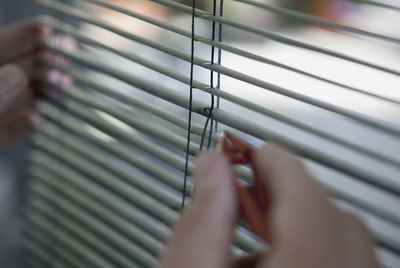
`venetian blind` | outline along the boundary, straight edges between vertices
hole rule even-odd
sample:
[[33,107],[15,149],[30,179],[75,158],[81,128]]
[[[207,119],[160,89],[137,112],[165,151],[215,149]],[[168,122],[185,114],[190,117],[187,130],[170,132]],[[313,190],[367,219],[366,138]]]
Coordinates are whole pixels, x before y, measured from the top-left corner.
[[[383,25],[369,25],[367,20],[382,12],[390,23],[399,22],[399,4],[395,1],[339,1],[351,14],[352,25],[338,23],[339,19],[298,10],[269,1],[238,0],[210,1],[198,8],[176,1],[168,0],[114,1],[92,0],[68,1],[38,0],[46,15],[39,18],[41,22],[53,30],[55,39],[41,45],[54,57],[40,62],[68,77],[69,81],[62,83],[39,77],[46,89],[46,97],[37,103],[37,110],[43,118],[33,134],[29,173],[31,177],[30,198],[27,210],[26,261],[36,267],[155,267],[171,234],[171,225],[179,218],[183,194],[188,204],[193,190],[192,174],[194,157],[203,148],[213,148],[223,130],[229,130],[258,148],[264,141],[278,143],[298,155],[326,188],[334,201],[364,218],[376,242],[376,249],[383,266],[394,267],[400,264],[400,121],[400,75],[399,52],[400,36]],[[262,250],[268,247],[243,226],[237,226],[232,254],[241,255]],[[235,166],[235,172],[242,183],[251,183],[252,171],[244,166]],[[65,47],[65,35],[78,44]],[[147,12],[131,7],[133,3],[148,7]]]

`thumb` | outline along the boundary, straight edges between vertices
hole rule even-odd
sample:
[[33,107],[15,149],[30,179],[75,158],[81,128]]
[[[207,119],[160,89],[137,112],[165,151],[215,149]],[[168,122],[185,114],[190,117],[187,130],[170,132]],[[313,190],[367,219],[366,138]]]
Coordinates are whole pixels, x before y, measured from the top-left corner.
[[17,103],[18,99],[26,89],[27,87],[28,80],[24,72],[20,68],[15,65],[8,64],[0,68],[0,115],[11,108],[12,108],[15,103]]
[[198,157],[195,173],[196,186],[194,199],[185,211],[181,219],[176,225],[175,230],[175,234],[171,241],[167,252],[163,260],[162,268],[181,268],[185,267],[198,268],[202,267],[215,268],[226,267],[230,260],[230,248],[233,238],[233,232],[236,220],[236,215],[237,207],[234,186],[232,182],[232,171],[228,159],[221,153],[203,153]]

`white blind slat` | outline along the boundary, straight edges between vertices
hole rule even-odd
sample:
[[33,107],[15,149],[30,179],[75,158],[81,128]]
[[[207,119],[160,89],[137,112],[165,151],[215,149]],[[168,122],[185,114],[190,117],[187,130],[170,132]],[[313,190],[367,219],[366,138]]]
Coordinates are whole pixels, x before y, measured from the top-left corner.
[[[313,31],[339,39],[339,35],[359,41],[348,44],[375,44],[377,48],[391,50],[400,44],[400,37],[390,31],[358,24],[356,20],[351,25],[262,1],[248,0],[234,0],[220,7],[214,2],[213,12],[191,7],[173,0],[148,0],[151,6],[175,12],[173,16],[164,18],[104,0],[34,0],[47,11],[38,20],[56,33],[70,36],[79,43],[78,48],[67,49],[54,40],[41,44],[41,49],[67,59],[67,66],[51,59],[39,59],[43,67],[53,69],[71,78],[71,84],[59,84],[46,77],[36,77],[46,90],[46,98],[37,102],[36,109],[43,118],[32,138],[29,174],[32,179],[27,215],[26,245],[28,250],[25,261],[34,267],[156,267],[172,233],[171,226],[179,218],[182,198],[187,197],[188,204],[194,191],[193,179],[194,159],[203,144],[216,145],[224,129],[231,131],[256,146],[264,140],[281,144],[298,155],[320,176],[333,177],[319,180],[336,203],[365,216],[379,252],[386,253],[381,263],[400,263],[400,216],[393,207],[400,204],[400,160],[394,152],[399,148],[400,125],[388,115],[400,113],[400,96],[396,91],[395,81],[400,81],[400,71],[395,61],[378,59],[380,54],[374,57],[310,39],[280,29],[272,30],[248,19],[237,19],[231,7],[253,13],[288,18]],[[237,225],[232,253],[236,256],[265,250],[269,248],[242,225]],[[157,29],[157,37],[119,26],[113,21],[92,12],[93,7]],[[346,0],[366,10],[397,13],[400,9],[393,3],[364,0]],[[237,165],[234,170],[241,184],[252,183],[253,172],[247,166]],[[308,113],[333,121],[331,125],[307,119]],[[330,65],[336,63],[356,77],[340,75]],[[370,84],[360,82],[361,74],[379,77]],[[308,68],[307,62],[315,57],[321,60],[316,68]],[[125,47],[103,37],[103,33],[130,46]],[[364,101],[380,115],[358,105]],[[193,10],[195,18],[194,33],[189,26]],[[191,81],[193,86],[193,100],[188,98]],[[190,41],[194,42],[194,55],[191,59]],[[187,112],[193,113],[192,122],[188,125]],[[274,47],[285,47],[274,56]],[[353,191],[346,189],[347,185],[360,187]],[[282,54],[291,55],[295,59],[287,60]],[[194,65],[192,82],[189,66]],[[353,137],[365,133],[367,139]],[[269,43],[268,50],[257,48]],[[364,190],[373,197],[368,198],[362,194]],[[383,224],[370,223],[370,218]]]

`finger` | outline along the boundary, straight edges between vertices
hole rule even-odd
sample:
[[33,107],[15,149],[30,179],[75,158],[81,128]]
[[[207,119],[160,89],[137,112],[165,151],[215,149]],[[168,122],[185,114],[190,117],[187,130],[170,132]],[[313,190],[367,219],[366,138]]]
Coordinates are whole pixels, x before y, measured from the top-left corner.
[[[364,223],[360,219],[354,215],[346,212],[341,213],[341,221],[343,228],[345,231],[344,235],[346,239],[346,244],[348,248],[352,249],[351,254],[346,254],[345,258],[349,258],[346,260],[350,263],[356,263],[360,267],[379,267],[375,254],[373,250],[374,246],[374,242],[371,234]],[[357,257],[362,255],[362,258]],[[357,265],[352,265],[353,268]]]
[[333,218],[334,210],[321,186],[311,176],[300,162],[292,155],[275,145],[266,145],[259,150],[256,154],[255,161],[255,174],[264,184],[270,204],[266,224],[267,231],[271,239],[270,243],[273,246],[278,243],[286,243],[290,244],[296,237],[298,242],[302,235],[304,239],[310,234],[319,229],[317,226],[326,222]]
[[[305,201],[309,202],[309,199],[320,199],[325,197],[325,193],[321,186],[314,180],[301,163],[301,162],[292,155],[274,144],[270,144],[264,146],[256,152],[255,163],[255,169],[256,177],[262,181],[269,195],[270,200],[274,206],[274,204],[291,203],[297,200]],[[313,193],[312,195],[308,195],[307,193]]]
[[0,124],[0,147],[8,143],[22,135],[28,131],[32,126],[38,122],[39,118],[33,111],[29,110],[24,110],[18,114],[11,120],[4,122],[3,120]]
[[361,228],[355,224],[347,224],[355,222],[330,203],[324,190],[310,175],[296,158],[274,145],[268,145],[257,151],[255,159],[255,169],[256,177],[262,181],[270,198],[269,214],[267,227],[272,235],[271,250],[268,258],[262,260],[259,267],[372,267],[368,263],[374,264],[373,255],[367,248],[372,248],[365,238],[365,232],[357,232]]
[[8,128],[16,122],[23,121],[28,121],[32,123],[32,124],[37,122],[39,117],[32,108],[24,107],[19,109],[5,115],[0,118],[0,129],[6,129]]
[[15,65],[6,65],[0,68],[0,115],[11,109],[13,107],[19,103],[19,99],[23,98],[23,93],[27,94],[27,86],[28,80],[26,75],[21,68]]
[[257,254],[254,254],[242,257],[237,258],[233,260],[232,265],[229,267],[234,268],[252,268],[257,267],[257,266],[260,262],[266,258],[265,253],[261,253]]
[[184,212],[182,217],[175,227],[175,234],[171,241],[166,255],[163,259],[163,268],[174,268],[185,267],[198,268],[203,267],[214,268],[227,267],[230,257],[230,248],[233,238],[233,232],[236,220],[236,215],[237,207],[235,195],[235,190],[232,182],[233,174],[228,159],[221,153],[203,153],[198,157],[195,173],[196,190],[194,198],[192,202]]
[[52,70],[47,69],[43,74],[45,79],[55,84],[57,84],[63,86],[67,86],[72,84],[72,79],[69,75],[65,74],[60,71],[52,69]]
[[29,80],[31,80],[34,76],[38,66],[37,63],[37,57],[36,53],[31,53],[27,55],[26,55],[14,60],[13,63],[23,70]]
[[[50,68],[43,67],[39,64],[41,60],[58,66],[67,66],[71,64],[71,61],[63,56],[54,52],[45,50],[41,50],[37,51],[31,51],[30,53],[21,55],[13,59],[13,63],[22,68],[30,79],[34,77],[38,70],[45,69],[42,73],[49,72]],[[49,42],[60,44],[64,48],[71,50],[77,49],[77,44],[76,40],[71,37],[64,35],[57,35],[50,38]]]
[[11,25],[5,28],[0,31],[0,64],[3,64],[15,58],[26,54],[35,50],[38,42],[47,38],[50,36],[51,32],[48,28],[43,26],[36,22],[32,21],[23,22]]
[[39,74],[37,74],[36,79],[31,82],[30,84],[30,88],[31,88],[35,98],[39,98],[50,94],[53,96],[59,95],[56,91],[52,90],[53,91],[45,90],[49,87],[45,84],[43,84],[43,81],[49,82],[56,85],[65,86],[69,86],[73,84],[73,80],[70,76],[59,71],[58,70],[46,68],[44,66],[39,72]]
[[53,65],[60,66],[67,66],[71,64],[71,60],[70,60],[59,54],[55,53],[51,51],[40,51],[39,56],[38,54],[40,61],[42,61]]
[[60,46],[65,49],[68,50],[76,50],[78,46],[78,42],[72,36],[64,34],[56,34],[58,35],[54,35],[47,41],[56,46]]

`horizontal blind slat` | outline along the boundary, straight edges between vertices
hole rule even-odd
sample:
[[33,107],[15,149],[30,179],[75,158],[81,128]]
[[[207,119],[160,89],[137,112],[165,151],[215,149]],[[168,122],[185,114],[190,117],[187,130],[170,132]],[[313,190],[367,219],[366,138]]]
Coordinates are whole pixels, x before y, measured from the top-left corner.
[[90,265],[87,261],[79,257],[79,254],[74,253],[74,249],[70,249],[65,245],[60,244],[54,240],[48,230],[39,229],[41,228],[33,223],[33,228],[26,231],[25,234],[26,240],[28,244],[28,253],[33,254],[37,257],[46,262],[57,267],[78,267],[83,264]]
[[66,167],[61,165],[59,161],[53,159],[43,152],[36,152],[32,155],[31,160],[35,166],[31,168],[30,173],[32,173],[34,177],[50,177],[61,178],[65,184],[66,183],[82,194],[88,196],[100,204],[116,212],[123,218],[146,231],[146,232],[162,242],[166,242],[171,235],[171,230],[164,224],[158,221],[148,214],[127,202],[119,196],[90,181],[86,180],[82,175]]
[[54,192],[46,191],[39,185],[32,188],[37,195],[30,201],[31,213],[40,217],[45,220],[48,219],[51,225],[52,222],[58,225],[60,229],[64,230],[68,233],[83,240],[87,240],[91,245],[99,250],[101,254],[111,260],[116,267],[131,267],[136,265],[146,267],[155,267],[158,263],[156,257],[152,256],[147,252],[111,229],[105,226],[100,222],[94,219],[88,213],[83,213],[79,207],[71,205],[67,200],[54,195]]
[[28,233],[26,235],[26,245],[28,253],[24,260],[30,262],[33,258],[35,263],[33,267],[42,268],[44,263],[52,266],[56,268],[63,268],[78,267],[79,263],[75,260],[70,260],[63,255],[55,253],[55,249],[49,249],[44,242],[40,241],[40,237],[35,237],[34,234]]
[[[138,137],[116,128],[94,116],[87,113],[76,111],[70,111],[73,113],[84,118],[88,121],[101,127],[117,137],[127,141],[133,145],[145,151],[151,155],[161,160],[182,171],[184,170],[184,161],[182,158],[159,146],[144,137]],[[47,118],[55,121],[70,130],[80,135],[87,137],[88,134],[78,127],[79,124],[83,124],[83,122],[79,121],[50,104],[48,103],[42,102],[37,106],[40,113],[44,115]],[[193,172],[194,167],[191,162],[189,165],[190,174]],[[70,120],[63,120],[57,115],[61,114],[63,118],[67,118]],[[181,181],[177,187],[184,185]],[[99,143],[99,138],[95,140]]]
[[[268,38],[275,41],[283,43],[289,45],[302,48],[334,57],[339,58],[344,60],[362,65],[382,71],[390,73],[395,75],[400,76],[400,71],[392,69],[369,62],[341,53],[309,44],[289,38],[279,34],[267,30],[261,29],[255,27],[240,23],[228,18],[215,16],[203,10],[195,9],[195,15],[200,18],[217,22],[227,25],[249,32]],[[150,1],[179,10],[188,14],[192,13],[191,7],[173,1],[167,0],[150,0]]]
[[300,21],[305,22],[311,23],[332,28],[337,29],[364,36],[366,36],[398,44],[400,43],[400,39],[393,37],[374,32],[368,31],[363,29],[342,24],[322,18],[317,16],[294,10],[271,5],[269,4],[258,2],[251,0],[234,0],[235,2],[239,2],[266,10],[280,15],[286,17]]
[[[183,182],[179,175],[185,163],[183,156],[185,141],[182,137],[189,130],[185,120],[172,113],[166,113],[149,103],[124,96],[94,80],[92,75],[121,82],[150,94],[152,98],[167,105],[177,105],[180,111],[188,109],[188,99],[179,92],[107,65],[80,51],[68,51],[51,44],[44,44],[43,48],[70,59],[72,64],[85,71],[87,76],[74,70],[42,62],[46,65],[68,75],[75,81],[77,86],[62,86],[44,82],[50,92],[57,90],[56,95],[50,93],[50,99],[40,102],[38,109],[46,119],[38,128],[33,138],[35,149],[33,153],[31,175],[38,186],[32,186],[34,196],[31,206],[32,215],[37,218],[32,230],[43,228],[44,221],[57,221],[51,211],[59,207],[62,218],[72,216],[69,220],[78,222],[78,217],[86,227],[98,219],[100,225],[93,225],[98,232],[101,225],[122,236],[121,230],[128,231],[129,224],[133,224],[132,241],[156,257],[149,243],[145,248],[146,236],[162,247],[171,234],[170,226],[177,218],[181,187]],[[333,175],[393,200],[400,198],[400,185],[397,180],[374,172],[355,161],[342,161],[341,157],[314,145],[308,145],[296,137],[289,138],[277,131],[273,131],[235,113],[219,108],[213,110],[212,118],[223,128],[232,128],[248,137],[275,141],[289,148],[300,156],[342,174]],[[83,34],[76,28],[60,20],[72,19],[76,22],[86,22],[89,27],[99,28],[164,53],[175,59],[190,62],[189,54],[163,44],[116,28],[96,17],[77,9],[59,2],[50,0],[36,0],[60,18],[46,18],[43,23],[56,31],[70,35],[97,52],[101,51],[123,57],[124,62],[134,62],[169,78],[187,85],[191,82],[186,76],[154,63],[146,58],[108,45]],[[276,93],[312,106],[341,115],[346,124],[358,122],[355,127],[371,126],[371,133],[380,130],[379,135],[388,134],[391,141],[400,136],[400,129],[395,125],[351,109],[342,108],[338,102],[325,102],[317,98],[307,96],[307,91],[295,92],[263,80],[205,60],[195,57],[193,63],[202,71],[210,71],[226,77]],[[330,146],[341,145],[339,149],[362,158],[375,158],[377,165],[388,164],[396,168],[400,167],[400,160],[393,156],[389,156],[353,143],[312,126],[252,103],[246,99],[216,89],[198,81],[194,81],[194,87],[202,91],[196,93],[215,95],[245,108],[266,120],[270,117],[288,126],[283,126],[307,136]],[[400,76],[400,71],[391,68],[295,39],[225,17],[216,16],[195,8],[195,16],[203,20],[224,24],[239,32],[243,30],[296,48],[309,50],[386,72]],[[388,105],[399,105],[400,101],[331,80],[220,42],[214,41],[194,33],[195,41],[230,52],[236,55],[272,65],[334,86],[368,96],[368,100],[384,101]],[[349,209],[357,208],[389,223],[399,226],[400,217],[378,202],[371,202],[327,182],[326,186],[332,197],[350,203]],[[398,43],[399,39],[330,21],[311,15],[287,9],[261,4],[251,0],[235,0],[243,4],[263,8],[276,13],[316,24],[322,24],[363,35]],[[119,8],[100,0],[81,0],[87,3],[104,7],[127,15],[174,33],[190,38],[192,33],[168,23]],[[88,237],[79,244],[92,255],[84,261],[91,266],[98,261],[106,266],[128,266],[124,259],[118,260],[117,254],[124,254],[129,260],[129,250],[118,252],[122,244],[111,243],[116,250],[104,259],[96,259],[98,252],[106,249],[101,246],[91,245],[87,248]],[[237,254],[264,249],[240,226],[235,233],[236,246],[232,250]],[[400,256],[400,243],[370,223],[378,248]],[[207,126],[195,123],[189,135],[194,134],[189,153],[194,157],[199,150],[199,139]],[[170,0],[149,0],[162,5],[191,15],[192,8]],[[209,104],[195,99],[193,103],[195,119],[205,120]],[[131,189],[136,189],[150,200],[154,200],[159,210],[147,207],[146,202],[136,200],[128,194],[138,194]],[[71,191],[66,191],[49,179],[54,176],[66,179]],[[250,182],[252,175],[251,170],[237,165],[241,179]],[[107,210],[114,208],[121,221],[107,221]],[[91,207],[97,214],[93,213],[82,203],[74,202],[74,193],[78,200],[92,200]],[[164,179],[162,168],[157,167],[158,160],[164,162],[171,172]],[[106,161],[107,156],[119,165],[130,167],[135,175]],[[46,235],[51,235],[60,228],[67,232],[71,231],[60,222]],[[72,241],[58,236],[59,246],[68,248]],[[37,260],[57,264],[57,258],[40,258],[40,254],[34,254]],[[188,196],[193,192],[193,181],[190,177]],[[112,204],[113,199],[122,202],[124,209],[119,209],[118,204]],[[134,155],[133,148],[137,148],[144,157]],[[146,155],[154,158],[154,163],[146,163]],[[194,170],[193,162],[189,161],[189,175]],[[218,140],[220,133],[216,132],[212,136],[214,142]],[[47,202],[57,198],[57,192],[62,197],[54,203]],[[110,239],[111,235],[107,233],[98,239]],[[76,173],[83,181],[71,179]],[[132,137],[133,131],[138,131],[138,137]],[[353,1],[367,4],[373,1]],[[117,143],[106,142],[108,137]],[[144,177],[134,177],[137,172]],[[105,201],[101,193],[106,193]],[[151,221],[150,227],[144,226]],[[96,200],[100,204],[96,209]],[[155,235],[149,230],[156,230]],[[62,174],[65,169],[70,172]]]
[[93,215],[116,230],[117,230],[123,235],[127,237],[132,241],[138,243],[142,247],[155,256],[160,256],[164,249],[164,244],[151,236],[145,231],[136,225],[129,222],[113,211],[104,206],[102,206],[87,196],[81,194],[63,180],[56,180],[48,174],[41,172],[31,172],[31,175],[45,188],[44,191],[53,191],[59,194],[70,202],[75,204],[76,207],[80,207],[85,209],[85,211]]
[[71,252],[82,260],[89,265],[96,267],[105,268],[110,268],[114,266],[109,262],[100,256],[99,256],[90,248],[86,245],[82,243],[82,240],[73,237],[66,234],[63,230],[58,228],[54,225],[46,222],[41,219],[32,216],[32,218],[30,218],[32,231],[33,232],[38,229],[43,234],[48,234],[52,236],[55,240],[57,244],[61,244],[65,246]]
[[[107,142],[100,138],[94,139],[95,136],[82,132],[82,136],[90,137],[88,138],[101,148],[104,148],[116,155],[121,157],[125,161],[149,174],[153,175],[155,179],[164,183],[170,187],[168,190],[173,192],[173,194],[178,195],[181,193],[172,189],[181,189],[182,183],[176,179],[180,176],[175,173],[167,170],[165,177],[160,175],[159,171],[160,167],[144,158],[143,156],[139,156],[122,145],[118,142],[111,141]],[[93,146],[89,146],[71,135],[68,135],[68,140],[62,140],[59,136],[53,135],[56,133],[61,133],[62,130],[48,121],[43,121],[37,131],[55,140],[75,149],[85,155],[90,156],[94,156],[93,150],[97,150]],[[98,163],[102,163],[105,161],[99,158]],[[191,187],[189,184],[189,193],[192,193]],[[171,177],[167,177],[170,173]],[[152,189],[150,185],[148,189]],[[123,177],[127,175],[120,175]]]
[[[374,174],[365,171],[351,164],[341,160],[303,144],[294,141],[282,135],[269,130],[255,123],[251,122],[222,110],[219,109],[212,112],[215,120],[254,136],[263,140],[271,140],[279,143],[289,148],[300,155],[337,170],[357,178],[361,179],[365,182],[379,188],[396,195],[400,195],[400,185],[394,181],[389,180],[378,174]],[[171,90],[164,87],[131,75],[125,74],[122,79],[130,84],[156,96],[186,108],[188,104],[187,98],[176,93]],[[204,109],[209,106],[199,101],[193,101],[193,112],[203,115]],[[102,65],[97,67],[103,69]],[[82,62],[87,62],[83,58]],[[109,110],[110,107],[104,107]],[[69,92],[63,91],[67,94]]]
[[[168,190],[175,196],[180,194],[179,190],[181,190],[180,186],[182,186],[179,177],[176,173],[163,169],[155,164],[150,162],[144,157],[131,152],[116,142],[105,142],[106,146],[114,151],[116,151],[123,155],[128,156],[129,154],[129,162],[134,166],[152,176],[153,179],[159,180],[162,184],[166,184],[171,187]],[[100,153],[102,152],[95,147],[87,144],[77,138],[70,135],[63,135],[63,132],[58,128],[49,124],[41,124],[40,128],[38,128],[38,131],[50,138],[52,138],[78,151],[83,155],[91,156],[93,160],[102,165],[106,166],[110,166],[109,170],[112,170],[122,178],[124,178],[128,176],[127,172],[119,170],[110,163],[107,165],[104,156],[100,155],[96,156],[96,152]],[[153,190],[153,186],[148,182],[143,179],[137,178],[139,179],[135,179],[135,183],[139,183],[144,187],[149,190]],[[174,198],[169,194],[165,193],[167,196],[162,195],[166,198]],[[60,137],[67,138],[64,140]]]
[[[256,86],[276,93],[320,108],[331,112],[336,113],[372,127],[380,131],[384,131],[388,134],[400,136],[400,129],[399,129],[392,125],[354,111],[304,95],[250,76],[222,66],[213,64],[199,58],[194,58],[194,64]],[[66,14],[94,24],[121,35],[129,39],[142,43],[186,61],[190,61],[190,56],[177,50],[158,43],[120,30],[93,19],[88,19],[83,15],[77,15],[76,12],[67,12]],[[76,60],[77,53],[73,53],[69,51],[63,50],[51,44],[44,44],[45,47],[58,53],[62,54],[67,57],[72,57]],[[177,75],[167,69],[163,71],[169,75],[173,75],[174,78],[178,78],[179,81],[188,83],[188,78]],[[210,93],[210,90],[208,86],[197,84],[193,85]],[[270,115],[277,117],[276,113],[269,111],[265,108],[258,107],[257,109],[266,112],[268,111]],[[131,55],[131,59],[133,57],[142,64],[145,62],[138,57]],[[229,94],[217,92],[219,91],[214,89],[213,95],[223,94],[227,95]],[[246,100],[241,100],[242,105]],[[256,105],[253,104],[253,110]],[[283,118],[280,114],[279,118]],[[111,48],[114,52],[116,50]],[[92,65],[91,68],[96,67]],[[83,62],[79,59],[81,63]]]
[[[395,244],[394,245],[389,242],[389,244],[392,245],[388,248],[397,248]],[[388,243],[384,242],[382,243],[379,244],[385,245]],[[378,239],[380,238],[379,236]]]
[[375,1],[365,0],[347,0],[345,1],[353,2],[361,4],[369,5],[373,6],[378,7],[389,9],[396,11],[400,11],[400,6],[396,6],[388,4]]
[[169,207],[175,209],[175,210],[179,208],[180,202],[179,193],[172,190],[168,184],[155,184],[155,179],[150,181],[150,178],[140,177],[136,174],[134,175],[126,171],[120,171],[123,169],[116,167],[112,161],[108,162],[104,161],[104,157],[100,152],[96,152],[85,143],[80,141],[68,134],[60,132],[56,133],[60,136],[55,136],[47,134],[43,135],[41,131],[33,137],[33,144],[40,146],[51,146],[55,147],[60,144],[64,148],[66,148],[80,156],[82,155],[86,159],[90,159],[91,162],[100,166],[137,189],[142,191],[152,197],[163,203]]
[[[355,196],[346,193],[337,188],[333,188],[329,185],[325,185],[330,194],[337,198],[344,200],[357,207],[368,212],[373,214],[398,226],[400,226],[400,220],[399,215],[390,213],[376,206],[372,203],[367,203],[361,199],[359,199]],[[101,139],[98,138],[96,139],[94,135],[89,135],[83,131],[81,127],[84,123],[76,121],[76,119],[66,114],[64,114],[58,118],[53,116],[62,112],[54,108],[50,110],[48,106],[43,106],[41,105],[39,110],[44,117],[47,118],[51,117],[68,130],[88,138],[92,141],[97,140],[100,140],[100,143],[96,142],[101,146],[108,143],[101,142]],[[169,153],[170,157],[166,158],[170,164],[181,171],[184,171],[184,165],[182,157],[179,162],[171,161],[173,154]],[[253,175],[249,174],[242,177],[247,181],[251,181],[250,180]],[[119,131],[112,127],[114,135],[121,136]],[[107,127],[107,124],[101,121],[95,121],[104,124],[100,125],[103,127]],[[86,117],[87,120],[91,121],[94,118]],[[192,163],[189,163],[192,171],[193,168]],[[190,181],[187,186],[192,186]],[[130,159],[122,155],[125,160],[125,158]],[[160,155],[156,153],[154,156]],[[164,157],[160,159],[164,161]],[[43,107],[48,108],[43,110]]]
[[[400,161],[388,157],[384,155],[362,147],[332,135],[326,132],[308,125],[279,113],[273,111],[265,107],[246,100],[228,93],[224,91],[213,88],[210,88],[195,81],[194,84],[196,88],[227,100],[285,123],[298,128],[307,132],[349,148],[374,158],[379,161],[382,161],[400,168]],[[64,68],[51,65],[51,67],[61,70],[69,75],[76,80],[92,87],[110,96],[110,91],[101,84],[83,74]],[[159,114],[164,114],[163,117],[182,128],[187,129],[187,124],[183,124],[182,119],[161,111],[157,111],[150,108],[152,112]],[[143,107],[147,104],[142,104],[136,99],[126,95],[124,95],[122,99],[121,93],[114,91],[111,94],[113,98],[116,98],[123,102],[128,102]],[[162,67],[155,67],[143,62],[147,61],[143,59],[141,64],[159,72],[168,75],[171,71],[164,72]],[[202,135],[203,129],[194,122],[191,129],[194,134]],[[191,83],[185,78],[176,78],[181,75],[176,74],[171,77],[187,84]],[[124,56],[132,60],[137,61],[131,57],[124,54]],[[216,140],[217,138],[214,134],[213,139]]]
[[[316,99],[258,79],[219,65],[212,64],[202,59],[194,57],[194,64],[228,76],[239,80],[276,93],[320,108],[352,119],[356,121],[385,132],[392,135],[400,136],[400,130],[392,125],[375,119],[354,111]],[[119,34],[129,39],[136,41],[177,57],[186,61],[190,61],[190,55],[183,53],[180,51],[153,41],[134,35],[105,24],[98,20],[89,18],[83,14],[79,14],[79,10],[71,9],[62,11],[66,14],[72,16]],[[81,59],[77,59],[77,53],[73,53],[69,51],[63,50],[51,44],[43,44],[47,48],[68,57],[72,57],[82,63]],[[265,108],[257,107],[258,111],[268,112],[270,116],[279,117],[275,113]],[[179,81],[189,83],[188,78],[175,74],[173,78],[178,78]],[[209,87],[199,84],[193,84],[197,88],[202,89],[207,92],[210,92]],[[221,94],[228,96],[229,94],[218,92],[220,90],[215,90],[212,93],[216,95]],[[133,57],[142,64],[145,62],[137,56],[130,55]],[[164,73],[171,76],[173,72],[165,68]],[[240,100],[242,104],[247,102],[244,100]],[[250,104],[254,109],[256,105]],[[118,77],[117,73],[112,75]],[[284,118],[280,114],[279,118]],[[111,48],[114,52],[116,50]],[[92,65],[91,68],[96,67]]]
[[51,156],[56,157],[63,161],[78,171],[89,176],[97,183],[103,185],[108,189],[119,195],[148,213],[162,222],[167,225],[174,221],[178,216],[178,214],[161,202],[146,194],[134,188],[129,184],[120,180],[114,175],[100,167],[94,165],[87,160],[85,160],[64,147],[60,148],[53,147],[49,144],[43,143],[35,143],[40,149],[50,154]]
[[[251,59],[281,68],[297,73],[337,86],[372,97],[376,98],[389,103],[396,104],[400,104],[400,101],[389,98],[376,94],[351,86],[308,72],[264,57],[229,45],[221,42],[211,40],[200,35],[194,34],[194,39],[199,42],[213,46],[243,57]],[[83,1],[93,3],[127,15],[147,22],[151,24],[181,35],[186,37],[191,38],[191,32],[187,31],[168,23],[155,20],[151,18],[106,2],[97,0],[81,0]],[[92,42],[93,44],[100,45],[95,40],[85,37],[81,34],[66,28],[66,24],[52,17],[45,17],[42,19],[43,23],[59,31],[63,31],[85,42]]]
[[[77,155],[70,154],[66,148],[61,148],[62,152],[48,145],[44,144],[40,148],[52,156],[58,158],[64,162],[70,164],[73,168],[90,175],[91,179],[99,182],[106,187],[108,191],[112,191],[118,195],[123,197],[133,204],[139,206],[139,208],[148,213],[153,217],[168,225],[172,224],[178,217],[178,214],[163,204],[129,186],[125,185],[125,188],[117,185],[123,185],[123,183],[116,178],[98,166],[96,168],[85,161]],[[241,232],[236,231],[235,234],[239,246],[251,251],[260,251],[263,247],[257,242]],[[107,180],[108,176],[111,180]],[[152,203],[148,201],[152,199]],[[126,193],[132,193],[130,195]]]
[[[317,107],[321,109],[329,111],[351,119],[355,121],[384,132],[391,135],[400,136],[400,129],[386,122],[376,120],[376,119],[358,112],[325,102],[269,83],[265,81],[244,74],[225,67],[209,63],[199,59],[194,59],[195,64],[253,85],[276,93]],[[116,71],[106,67],[101,64],[96,64],[93,58],[91,62],[88,58],[88,55],[82,55],[79,53],[65,50],[50,44],[42,44],[45,48],[58,53],[64,56],[72,59],[80,63],[99,71],[104,72],[114,77],[116,77],[124,81],[129,81],[129,78],[126,78],[127,73],[124,74],[120,71]],[[253,103],[249,103],[245,100],[215,89],[211,92],[210,87],[205,87],[199,84],[194,84],[195,87],[219,96],[226,98],[234,99],[237,103],[241,104],[268,115],[277,118],[281,120],[290,121],[290,124],[296,124],[298,127],[300,124],[288,118]],[[181,81],[187,80],[184,77]],[[171,75],[171,70],[167,72]],[[310,131],[310,127],[306,128]],[[180,51],[178,54],[182,54]]]

